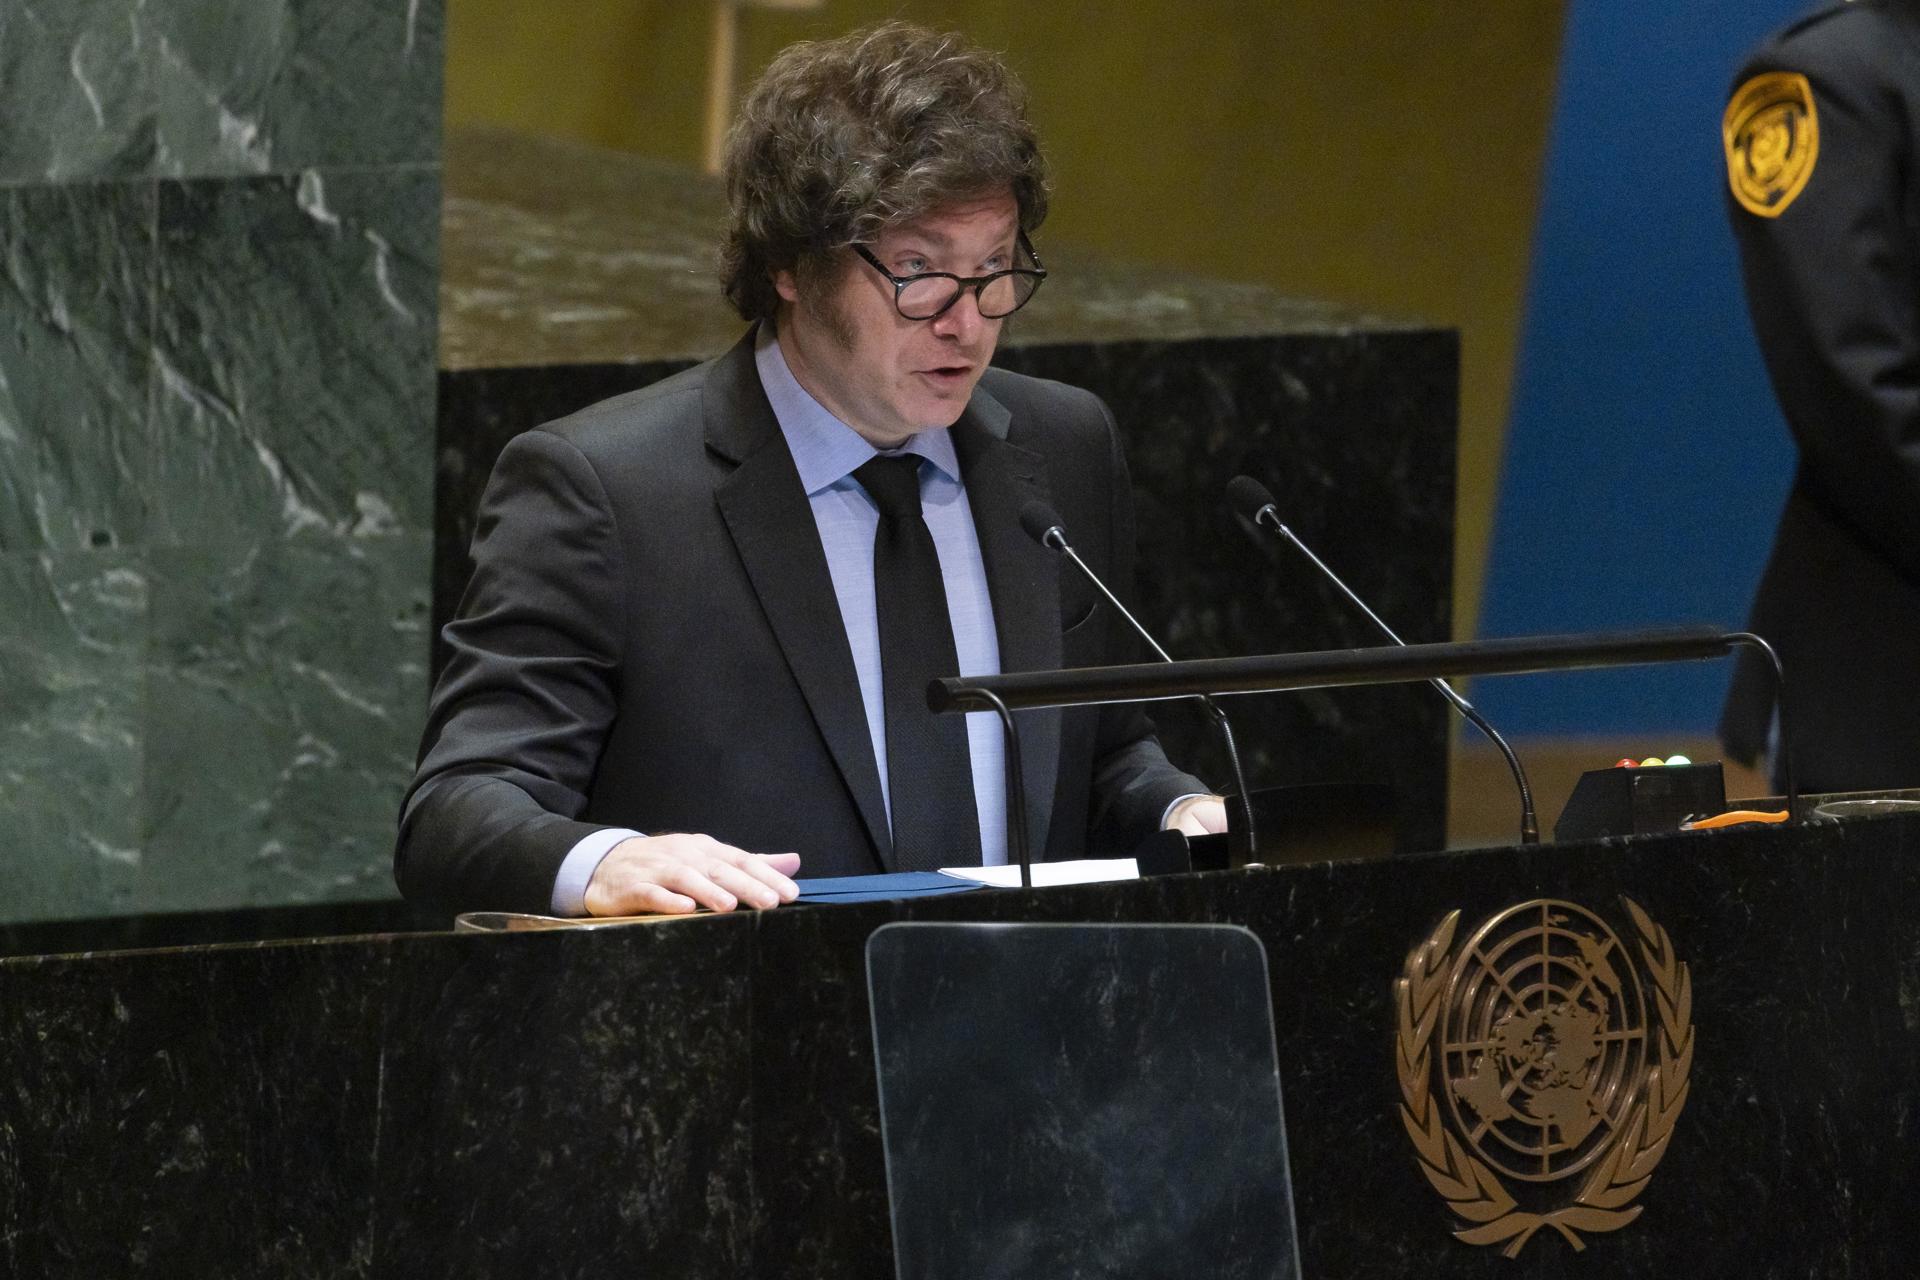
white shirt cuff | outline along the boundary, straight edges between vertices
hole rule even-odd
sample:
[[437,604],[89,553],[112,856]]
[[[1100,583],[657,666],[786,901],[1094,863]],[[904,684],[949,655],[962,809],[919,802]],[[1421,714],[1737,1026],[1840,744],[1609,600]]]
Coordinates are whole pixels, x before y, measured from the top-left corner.
[[1163,811],[1159,826],[1160,831],[1167,829],[1168,819],[1177,807],[1190,800],[1206,796],[1210,793],[1201,792],[1199,793],[1190,793],[1177,797],[1167,805]]
[[588,885],[601,862],[616,845],[629,838],[639,838],[642,833],[625,828],[606,828],[594,832],[580,840],[566,856],[557,874],[551,900],[551,914],[561,917],[579,917],[587,914],[584,898]]

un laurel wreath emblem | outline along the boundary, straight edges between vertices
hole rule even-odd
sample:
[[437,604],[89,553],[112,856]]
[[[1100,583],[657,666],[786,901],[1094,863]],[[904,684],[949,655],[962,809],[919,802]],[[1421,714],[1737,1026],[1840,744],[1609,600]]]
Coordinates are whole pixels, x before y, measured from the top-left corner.
[[1637,946],[1626,943],[1601,917],[1573,903],[1542,899],[1516,905],[1489,918],[1453,953],[1460,913],[1454,910],[1408,957],[1403,976],[1395,981],[1397,1074],[1402,1098],[1401,1115],[1424,1176],[1463,1221],[1455,1237],[1472,1245],[1506,1244],[1504,1255],[1514,1258],[1543,1227],[1558,1231],[1577,1251],[1586,1248],[1581,1235],[1625,1227],[1642,1212],[1635,1202],[1664,1155],[1687,1094],[1693,1047],[1690,975],[1664,932],[1636,903],[1622,897]]

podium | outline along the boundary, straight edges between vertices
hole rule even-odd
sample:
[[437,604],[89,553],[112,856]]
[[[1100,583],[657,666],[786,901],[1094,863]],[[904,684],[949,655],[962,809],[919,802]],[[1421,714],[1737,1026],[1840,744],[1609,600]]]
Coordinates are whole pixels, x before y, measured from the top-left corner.
[[[612,929],[484,935],[400,935],[0,961],[0,1275],[890,1276],[895,1264],[866,958],[875,931],[893,923],[1204,923],[1246,928],[1265,950],[1302,1276],[1880,1277],[1907,1274],[1920,1249],[1920,1167],[1911,1122],[1920,1103],[1920,816],[1895,814],[1833,822],[1258,868],[1115,883],[687,919]],[[1475,951],[1519,964],[1506,998]],[[1534,960],[1552,970],[1543,1006],[1525,1004]]]

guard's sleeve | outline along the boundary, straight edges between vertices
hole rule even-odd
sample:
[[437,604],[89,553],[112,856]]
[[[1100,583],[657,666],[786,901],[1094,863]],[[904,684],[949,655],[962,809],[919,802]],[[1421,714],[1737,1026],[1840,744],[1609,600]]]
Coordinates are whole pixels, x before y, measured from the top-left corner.
[[[1802,41],[1785,43],[1756,61],[1736,80],[1727,118],[1728,209],[1740,250],[1750,312],[1774,389],[1802,452],[1802,490],[1908,576],[1920,580],[1920,269],[1907,189],[1914,159],[1903,119],[1912,102],[1891,59],[1854,34],[1865,24],[1822,23]],[[1742,195],[1741,164],[1755,161],[1733,129],[1742,97],[1766,76],[1803,76],[1810,89],[1814,133],[1803,173],[1760,167]]]

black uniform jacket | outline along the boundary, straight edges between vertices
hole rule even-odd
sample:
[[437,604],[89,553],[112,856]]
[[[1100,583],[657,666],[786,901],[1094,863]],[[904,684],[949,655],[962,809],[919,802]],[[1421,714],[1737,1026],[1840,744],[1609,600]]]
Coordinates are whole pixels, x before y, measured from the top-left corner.
[[[1730,139],[1729,213],[1739,242],[1749,306],[1776,394],[1800,449],[1798,471],[1753,608],[1750,627],[1775,645],[1784,661],[1796,779],[1809,789],[1838,790],[1920,785],[1920,171],[1920,0],[1857,0],[1790,26],[1756,52],[1734,82],[1734,104],[1752,87],[1792,96],[1799,75],[1811,92],[1812,112],[1775,106],[1774,124],[1786,119],[1802,152],[1772,183],[1773,207],[1757,213],[1740,199],[1739,147]],[[1764,747],[1774,706],[1770,677],[1749,655],[1737,668],[1720,735],[1735,759],[1752,760]]]
[[[482,502],[473,549],[475,576],[446,635],[453,654],[434,691],[417,774],[403,808],[395,874],[406,897],[446,909],[547,911],[557,869],[577,840],[599,827],[702,832],[753,852],[800,851],[806,876],[880,872],[890,866],[892,847],[854,665],[810,507],[756,371],[751,334],[723,357],[516,437],[501,454]],[[1003,671],[1038,670],[1136,660],[1111,611],[1019,527],[1018,511],[1034,497],[1055,507],[1081,554],[1110,582],[1130,583],[1133,547],[1130,486],[1110,414],[1094,395],[1060,384],[989,369],[953,433],[988,577]],[[1030,848],[1053,859],[1130,852],[1175,797],[1207,788],[1168,764],[1145,717],[1133,708],[1019,712]]]

